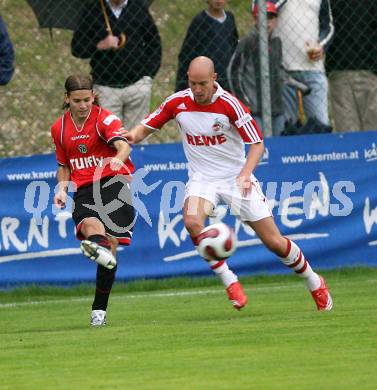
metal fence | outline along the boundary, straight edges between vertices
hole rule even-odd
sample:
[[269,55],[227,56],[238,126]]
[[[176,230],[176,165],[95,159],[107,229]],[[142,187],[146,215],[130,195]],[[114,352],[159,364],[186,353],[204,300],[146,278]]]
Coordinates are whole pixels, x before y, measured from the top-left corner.
[[[64,78],[73,73],[92,73],[98,84],[105,84],[108,79],[112,87],[132,86],[142,73],[153,78],[150,109],[154,109],[167,96],[185,85],[185,67],[194,55],[207,55],[214,58],[222,85],[232,88],[232,77],[226,67],[236,48],[237,40],[247,36],[254,23],[251,13],[251,0],[228,0],[225,9],[230,12],[221,28],[213,27],[205,11],[207,5],[205,0],[129,0],[127,7],[133,7],[133,12],[124,22],[125,30],[107,6],[107,0],[103,0],[106,14],[101,6],[101,0],[0,0],[0,13],[5,22],[16,53],[15,72],[10,84],[0,87],[0,156],[7,156],[51,152],[50,126],[62,112]],[[338,112],[328,101],[327,78],[314,78],[326,69],[330,80],[332,103],[345,94],[341,90],[347,83],[345,71],[366,71],[363,90],[371,89],[377,69],[377,3],[365,0],[332,0],[332,13],[328,10],[329,0],[276,0],[279,14],[273,37],[279,36],[282,43],[282,63],[287,71],[275,72],[270,62],[277,59],[272,55],[268,38],[268,14],[264,9],[266,1],[260,0],[259,31],[264,39],[253,54],[254,79],[247,81],[256,84],[256,103],[250,104],[252,109],[260,105],[257,113],[261,118],[265,134],[270,136],[276,115],[276,98],[283,92],[274,90],[276,78],[288,85],[291,76],[305,85],[311,84],[312,90],[308,97],[300,97],[300,85],[294,84],[287,90],[294,102],[290,111],[293,134],[313,116],[326,127],[321,128],[317,122],[309,132],[328,131],[327,125],[334,127]],[[94,47],[109,33],[109,25],[114,36],[123,39],[121,33],[125,33],[125,46],[104,51]],[[179,141],[179,134],[172,122],[150,139],[151,143]],[[327,52],[326,57],[317,60],[313,57],[318,42],[323,44]],[[80,29],[87,32],[86,36],[71,47],[73,31]],[[156,36],[153,27],[157,29],[161,42],[162,56],[159,60]],[[345,126],[362,129],[363,123],[352,122],[352,114]],[[366,97],[365,104],[373,106],[374,102]],[[139,87],[148,87],[148,77]],[[374,119],[372,114],[368,125],[373,128]],[[285,103],[284,113],[290,112]],[[240,67],[246,81],[248,76]],[[209,0],[216,4],[222,1]],[[308,70],[314,72],[302,74]],[[326,116],[331,119],[326,123]]]

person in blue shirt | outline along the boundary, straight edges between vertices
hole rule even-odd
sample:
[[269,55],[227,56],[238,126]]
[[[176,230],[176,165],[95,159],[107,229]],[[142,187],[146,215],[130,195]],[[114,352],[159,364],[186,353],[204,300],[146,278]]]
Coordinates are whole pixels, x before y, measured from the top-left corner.
[[7,31],[5,23],[0,15],[0,85],[5,85],[9,83],[13,75],[14,71],[14,51],[13,46]]

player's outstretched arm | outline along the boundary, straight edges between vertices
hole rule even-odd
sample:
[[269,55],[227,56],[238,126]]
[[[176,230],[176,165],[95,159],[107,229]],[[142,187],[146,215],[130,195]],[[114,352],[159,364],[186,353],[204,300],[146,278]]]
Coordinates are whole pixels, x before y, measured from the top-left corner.
[[153,132],[153,130],[141,124],[134,126],[130,131],[124,128],[119,129],[120,134],[126,138],[129,144],[135,144],[140,142],[143,140]]

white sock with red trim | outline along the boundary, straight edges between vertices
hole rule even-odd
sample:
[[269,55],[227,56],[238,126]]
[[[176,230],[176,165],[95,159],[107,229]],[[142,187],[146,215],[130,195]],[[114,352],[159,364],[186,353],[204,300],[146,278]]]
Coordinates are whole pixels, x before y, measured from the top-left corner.
[[[218,275],[225,286],[227,288],[233,283],[238,281],[238,279],[236,275],[230,270],[228,266],[224,260],[216,261],[218,260],[211,260],[203,259],[209,264],[210,268],[214,271],[214,273]],[[192,241],[195,247],[196,248],[197,248],[199,235],[195,236],[191,236]]]
[[287,241],[287,248],[285,256],[280,258],[283,263],[287,266],[295,271],[299,276],[305,280],[307,286],[310,291],[314,291],[320,287],[321,281],[319,275],[314,272],[311,267],[309,263],[305,258],[302,252],[298,246],[292,241],[285,237]]
[[236,275],[230,270],[228,266],[224,260],[219,261],[213,260],[207,260],[208,263],[213,271],[219,276],[226,288],[227,288],[232,284],[238,281],[238,279]]

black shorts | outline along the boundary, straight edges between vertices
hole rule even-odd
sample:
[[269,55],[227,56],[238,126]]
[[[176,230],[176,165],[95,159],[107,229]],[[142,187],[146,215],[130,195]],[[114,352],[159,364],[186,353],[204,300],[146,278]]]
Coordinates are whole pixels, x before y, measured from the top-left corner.
[[80,187],[74,196],[74,209],[72,215],[76,228],[76,235],[79,240],[85,239],[81,232],[81,225],[86,218],[94,217],[100,220],[104,224],[106,233],[110,236],[117,238],[120,244],[125,245],[129,245],[131,241],[133,226],[135,222],[135,213],[132,204],[132,198],[129,183],[124,175],[116,175],[118,176],[104,178],[99,181],[92,184]]

